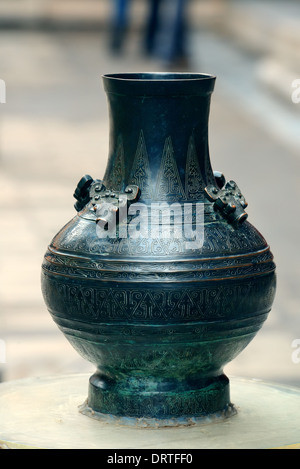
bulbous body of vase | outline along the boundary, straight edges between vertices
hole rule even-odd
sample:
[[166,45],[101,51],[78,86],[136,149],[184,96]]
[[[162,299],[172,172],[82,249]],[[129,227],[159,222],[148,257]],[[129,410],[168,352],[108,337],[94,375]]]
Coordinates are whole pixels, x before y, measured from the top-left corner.
[[81,179],[75,192],[77,215],[54,238],[45,255],[42,270],[42,288],[45,301],[54,321],[77,351],[98,368],[90,379],[88,398],[83,410],[104,418],[115,417],[125,422],[145,422],[165,425],[188,424],[212,415],[228,416],[233,408],[230,401],[228,378],[223,374],[223,367],[242,351],[258,332],[270,311],[275,293],[275,267],[270,249],[262,235],[246,220],[246,202],[235,183],[212,171],[208,147],[208,122],[211,96],[215,80],[213,76],[200,74],[126,74],[103,76],[110,111],[110,148],[106,172],[102,181],[87,176]]

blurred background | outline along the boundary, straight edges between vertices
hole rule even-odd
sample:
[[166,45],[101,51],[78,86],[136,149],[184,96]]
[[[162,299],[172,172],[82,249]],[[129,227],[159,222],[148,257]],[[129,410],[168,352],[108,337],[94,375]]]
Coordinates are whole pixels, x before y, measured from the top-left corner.
[[278,282],[277,294],[273,309],[263,328],[244,352],[225,368],[226,374],[300,386],[300,322],[299,318],[300,290],[299,280],[300,120],[300,103],[295,80],[300,79],[300,0],[189,0],[177,3],[183,9],[174,24],[176,0],[165,1],[166,23],[155,44],[152,40],[148,0],[132,0],[127,2],[127,9],[115,12],[116,0],[0,0],[0,79],[6,83],[6,103],[0,103],[0,162],[1,214],[0,247],[1,251],[0,280],[0,368],[2,381],[60,373],[93,372],[95,367],[79,357],[56,327],[46,309],[40,291],[40,267],[47,244],[62,226],[74,216],[73,193],[78,180],[86,173],[98,179],[103,176],[108,150],[108,120],[106,100],[101,81],[101,74],[116,72],[165,71],[185,71],[211,73],[218,77],[212,100],[210,123],[210,151],[213,168],[224,172],[225,176],[236,181],[247,198],[249,219],[262,233],[270,244],[277,264]]

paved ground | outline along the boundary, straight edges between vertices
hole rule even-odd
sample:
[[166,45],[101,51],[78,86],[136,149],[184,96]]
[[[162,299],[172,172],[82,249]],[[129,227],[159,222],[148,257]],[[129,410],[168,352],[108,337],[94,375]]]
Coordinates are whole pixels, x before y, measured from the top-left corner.
[[[86,172],[100,178],[105,168],[108,142],[108,121],[105,98],[100,79],[102,73],[122,71],[165,70],[161,63],[146,60],[141,54],[140,36],[137,32],[130,38],[124,56],[112,57],[108,51],[106,32],[71,32],[15,31],[0,31],[1,78],[7,83],[7,103],[0,106],[0,144],[1,228],[0,232],[1,254],[0,288],[1,316],[0,340],[5,340],[7,362],[1,366],[4,380],[55,373],[93,371],[93,366],[81,360],[54,325],[47,312],[40,293],[40,266],[46,246],[56,232],[74,215],[72,194],[78,179]],[[225,371],[230,374],[300,385],[300,364],[292,361],[292,341],[300,337],[299,308],[299,182],[300,159],[299,130],[300,108],[289,100],[283,102],[262,85],[256,74],[262,58],[256,54],[248,54],[233,40],[205,30],[194,30],[191,36],[191,71],[202,71],[216,74],[218,78],[212,101],[210,128],[210,145],[213,168],[223,170],[226,176],[237,181],[248,199],[250,220],[264,235],[272,247],[278,266],[278,290],[273,310],[268,321],[252,343]]]

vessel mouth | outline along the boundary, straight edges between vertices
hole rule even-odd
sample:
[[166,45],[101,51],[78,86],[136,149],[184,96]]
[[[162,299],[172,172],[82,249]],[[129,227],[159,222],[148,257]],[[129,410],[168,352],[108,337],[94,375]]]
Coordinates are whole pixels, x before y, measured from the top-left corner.
[[102,79],[104,84],[104,88],[107,93],[123,96],[141,96],[145,97],[156,96],[203,96],[208,95],[213,92],[216,77],[212,75],[203,73],[173,72],[147,72],[143,73],[115,73],[102,75]]
[[204,80],[213,79],[217,78],[214,75],[203,73],[175,72],[143,72],[139,73],[120,73],[106,74],[102,75],[103,78],[107,78],[116,80],[139,81],[146,81],[150,82],[157,81],[172,81],[172,82],[180,80]]

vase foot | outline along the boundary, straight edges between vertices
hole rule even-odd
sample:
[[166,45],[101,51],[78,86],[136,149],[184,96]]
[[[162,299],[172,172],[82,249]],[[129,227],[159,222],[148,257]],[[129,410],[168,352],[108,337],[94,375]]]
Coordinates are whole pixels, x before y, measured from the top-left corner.
[[150,380],[132,379],[121,382],[110,382],[97,373],[90,377],[88,399],[81,405],[79,410],[83,414],[106,423],[112,423],[120,425],[139,427],[160,427],[187,426],[210,423],[228,418],[236,414],[236,409],[230,401],[229,390],[229,379],[223,374],[216,377],[202,378],[192,382],[163,380],[154,383]]
[[228,404],[224,410],[209,415],[205,415],[198,417],[192,417],[185,416],[181,417],[165,418],[137,417],[132,417],[118,416],[110,414],[106,414],[95,411],[88,405],[88,400],[86,400],[79,408],[80,413],[94,419],[106,424],[112,424],[120,426],[124,426],[140,428],[155,428],[188,426],[205,425],[222,421],[231,417],[237,414],[237,408],[232,404]]

